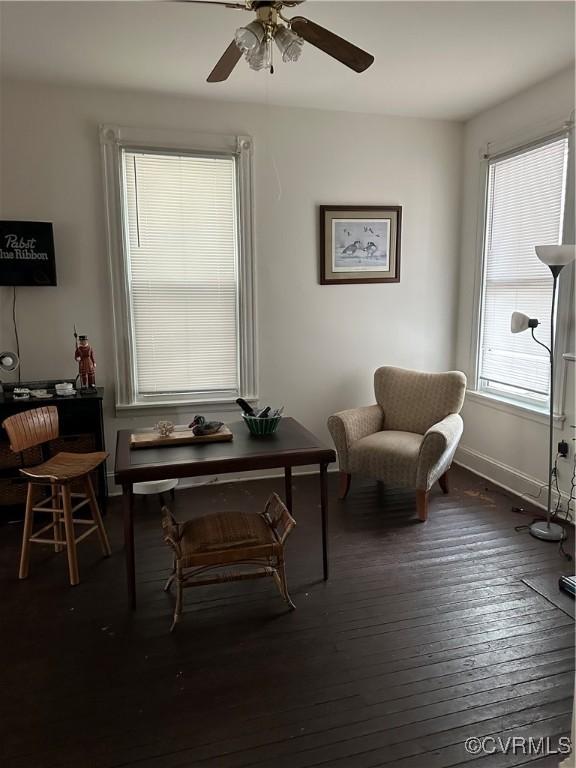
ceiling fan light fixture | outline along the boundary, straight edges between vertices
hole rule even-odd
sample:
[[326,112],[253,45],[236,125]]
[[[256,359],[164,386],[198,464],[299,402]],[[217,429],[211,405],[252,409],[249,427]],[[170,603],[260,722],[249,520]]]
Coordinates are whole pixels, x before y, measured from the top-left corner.
[[270,69],[272,65],[272,54],[271,41],[269,38],[265,38],[256,49],[251,51],[246,54],[246,59],[251,69],[257,71],[264,69]]
[[303,42],[302,38],[287,27],[279,25],[276,30],[274,39],[282,55],[283,62],[297,61],[300,57],[302,52]]
[[256,20],[249,24],[236,30],[235,35],[235,41],[237,46],[243,53],[248,54],[257,50],[264,40],[266,31],[264,26],[260,21]]

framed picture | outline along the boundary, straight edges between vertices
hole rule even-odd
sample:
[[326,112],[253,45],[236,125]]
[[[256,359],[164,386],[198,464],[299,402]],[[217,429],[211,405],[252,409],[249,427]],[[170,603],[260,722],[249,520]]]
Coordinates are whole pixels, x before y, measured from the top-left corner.
[[324,206],[320,207],[320,284],[326,285],[361,283],[399,282],[400,275],[401,220],[402,206]]

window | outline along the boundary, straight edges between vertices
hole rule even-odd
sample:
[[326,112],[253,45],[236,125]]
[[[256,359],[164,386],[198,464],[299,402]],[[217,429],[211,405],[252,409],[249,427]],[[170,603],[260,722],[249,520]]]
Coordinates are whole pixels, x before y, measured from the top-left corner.
[[120,129],[105,129],[103,137],[116,139],[104,144],[107,179],[116,336],[118,351],[118,406],[135,406],[184,402],[203,403],[232,401],[239,396],[255,398],[252,308],[251,225],[249,198],[249,140],[235,142],[239,151],[225,150],[138,146],[119,134]]
[[488,169],[478,365],[478,390],[543,407],[549,398],[550,380],[549,358],[546,351],[534,342],[529,333],[513,335],[510,330],[510,316],[515,309],[541,321],[536,335],[545,342],[550,338],[550,314],[552,298],[552,281],[550,271],[535,255],[535,245],[556,244],[562,242],[568,151],[568,136],[560,136],[512,153],[488,160]]

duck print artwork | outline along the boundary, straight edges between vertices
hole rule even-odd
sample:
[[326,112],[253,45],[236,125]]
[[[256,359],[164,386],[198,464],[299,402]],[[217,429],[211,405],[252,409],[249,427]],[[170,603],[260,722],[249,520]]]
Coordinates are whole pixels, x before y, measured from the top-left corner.
[[333,218],[332,223],[332,268],[333,272],[380,271],[387,271],[391,268],[389,264],[390,242],[390,219],[341,219]]

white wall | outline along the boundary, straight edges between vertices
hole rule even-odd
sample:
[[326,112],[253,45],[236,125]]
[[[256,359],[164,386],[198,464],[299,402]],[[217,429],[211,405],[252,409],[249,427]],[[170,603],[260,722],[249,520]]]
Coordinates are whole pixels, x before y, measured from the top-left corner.
[[[372,374],[377,365],[390,364],[433,370],[450,368],[454,359],[462,128],[458,123],[333,112],[193,101],[187,98],[5,82],[1,95],[1,217],[54,221],[59,287],[18,289],[18,313],[24,378],[57,378],[74,375],[72,324],[86,330],[96,351],[98,383],[106,387],[106,421],[108,448],[113,450],[115,429],[132,424],[148,424],[154,418],[116,419],[114,412],[111,308],[105,234],[104,201],[98,134],[98,123],[177,128],[191,131],[251,134],[255,139],[256,231],[261,402],[287,405],[285,410],[327,440],[326,419],[333,411],[373,401]],[[403,212],[401,283],[392,285],[322,286],[318,284],[318,204],[402,204]],[[0,347],[13,348],[8,288],[0,289]]]
[[[567,119],[574,108],[574,70],[566,71],[473,118],[465,125],[463,205],[457,351],[457,366],[469,374],[472,369],[473,341],[475,332],[473,313],[476,286],[475,279],[478,256],[478,239],[481,233],[480,209],[481,167],[480,154],[488,142],[500,143],[521,142],[532,134]],[[536,493],[540,485],[547,481],[547,420],[530,418],[514,410],[497,408],[488,401],[481,402],[469,397],[463,411],[465,431],[456,460],[521,493]],[[566,439],[570,445],[570,461],[560,461],[559,476],[561,488],[569,492],[574,431],[570,426],[575,423],[574,406],[574,364],[566,364],[565,415],[564,429],[558,429],[554,440]],[[569,346],[574,347],[573,313]],[[570,279],[570,273],[566,272],[562,279]],[[540,500],[545,502],[546,495],[544,491]]]

